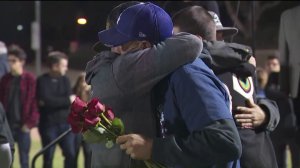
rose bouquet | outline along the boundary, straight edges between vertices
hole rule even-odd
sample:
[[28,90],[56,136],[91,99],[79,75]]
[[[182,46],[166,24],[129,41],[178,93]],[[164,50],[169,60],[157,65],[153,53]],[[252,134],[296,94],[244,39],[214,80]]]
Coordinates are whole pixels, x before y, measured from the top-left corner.
[[[88,103],[84,102],[79,98],[77,97],[71,106],[71,111],[68,117],[68,122],[71,126],[73,132],[82,134],[85,141],[89,143],[105,143],[107,148],[111,148],[116,141],[117,137],[124,134],[124,125],[121,119],[116,117],[111,109],[100,103],[99,99],[93,99]],[[149,168],[163,168],[165,167],[151,161],[145,161],[146,166]]]

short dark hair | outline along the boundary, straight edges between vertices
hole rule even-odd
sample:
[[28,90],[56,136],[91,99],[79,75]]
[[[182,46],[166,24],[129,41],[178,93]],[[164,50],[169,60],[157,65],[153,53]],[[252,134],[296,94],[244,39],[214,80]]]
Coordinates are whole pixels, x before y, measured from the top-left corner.
[[49,67],[51,68],[54,64],[56,64],[60,62],[60,60],[64,59],[68,60],[68,58],[66,54],[62,52],[58,51],[53,51],[48,54],[48,58],[47,62]]
[[25,61],[27,56],[26,55],[25,51],[20,47],[16,45],[11,45],[13,46],[9,47],[8,51],[8,55],[13,55],[19,59],[20,60]]
[[199,35],[206,40],[211,41],[215,38],[216,26],[212,16],[208,13],[208,11],[203,8],[199,6],[190,6],[192,7],[187,7],[181,10],[174,14],[173,18],[172,18],[174,25],[179,27],[180,31],[187,32],[195,35]]
[[108,29],[115,26],[117,23],[117,21],[121,13],[126,9],[130,7],[138,4],[142,2],[136,1],[128,1],[130,2],[125,2],[120,4],[114,8],[112,10],[109,14],[107,18],[106,25],[106,29]]
[[209,11],[213,11],[215,13],[219,16],[220,16],[219,11],[218,2],[214,1],[166,1],[164,5],[164,9],[171,17],[177,12],[182,9],[187,8],[185,7],[196,6],[200,6]]
[[267,58],[267,60],[279,59],[277,56],[273,55],[269,55]]

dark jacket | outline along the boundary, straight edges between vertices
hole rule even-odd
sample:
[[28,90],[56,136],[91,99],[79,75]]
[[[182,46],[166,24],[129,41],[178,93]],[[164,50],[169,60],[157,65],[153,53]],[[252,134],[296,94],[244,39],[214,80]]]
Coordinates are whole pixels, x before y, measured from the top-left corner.
[[[169,38],[151,48],[128,53],[124,55],[119,56],[108,51],[100,53],[91,61],[87,64],[86,73],[86,82],[92,86],[92,97],[97,97],[106,105],[112,108],[116,116],[121,118],[125,125],[125,129],[126,133],[133,133],[142,134],[148,137],[155,137],[157,133],[156,118],[151,103],[151,89],[162,79],[177,68],[184,64],[193,61],[196,57],[200,55],[202,48],[202,41],[197,37],[193,35],[185,33],[180,33]],[[92,146],[93,154],[92,162],[93,167],[109,166],[116,168],[127,167],[131,164],[132,167],[142,168],[144,166],[137,166],[135,162],[131,163],[129,158],[117,145],[111,149],[105,149],[104,144],[98,144]]]
[[56,124],[67,123],[67,117],[69,113],[69,108],[71,103],[70,100],[70,96],[72,93],[70,82],[68,76],[52,77],[47,73],[39,77],[37,81],[37,95],[38,101],[42,101],[44,105],[39,105],[39,109],[41,117],[40,121],[40,126],[52,126]]
[[0,79],[7,73],[9,72],[8,60],[7,59],[7,54],[0,54]]
[[[220,41],[214,41],[212,42],[204,41],[203,50],[200,56],[203,60],[214,72],[218,76],[224,75],[224,73],[229,73],[239,75],[237,76],[245,78],[253,75],[254,81],[256,77],[255,71],[255,67],[247,62],[252,55],[252,51],[250,47],[244,45],[233,43],[228,43]],[[267,107],[267,114],[271,113],[270,114],[269,122],[263,127],[268,131],[272,131],[276,128],[279,123],[280,117],[277,105],[274,101],[267,99],[257,99],[257,104],[264,108]],[[223,82],[226,84],[225,82],[221,80]]]
[[8,123],[5,113],[5,111],[1,103],[0,104],[0,144],[2,144],[9,143],[12,151],[12,155],[14,152],[14,140]]
[[[241,159],[241,167],[246,168],[252,168],[256,167],[263,168],[277,168],[276,160],[272,144],[269,135],[269,131],[273,131],[279,123],[280,118],[278,108],[275,102],[268,99],[256,99],[255,90],[255,83],[256,75],[254,72],[255,68],[246,62],[247,59],[243,59],[252,55],[251,51],[249,47],[232,43],[221,45],[225,42],[213,42],[213,43],[205,43],[204,46],[207,47],[208,51],[211,55],[212,59],[219,63],[220,67],[216,62],[214,65],[210,65],[222,82],[226,84],[230,91],[232,97],[233,115],[237,111],[233,110],[238,106],[246,106],[245,100],[251,98],[265,111],[269,119],[269,121],[263,126],[254,130],[252,129],[245,129],[239,128],[239,131],[243,147],[243,151]],[[242,58],[240,59],[235,59],[236,61],[231,60],[238,57]],[[223,59],[217,60],[213,58],[222,58],[223,55]],[[220,44],[215,47],[214,43],[219,43]],[[240,60],[240,63],[237,61]]]
[[[24,71],[22,75],[21,76],[20,88],[21,96],[21,103],[22,107],[21,116],[21,120],[22,124],[26,124],[29,128],[31,128],[37,125],[39,120],[39,113],[37,109],[36,92],[36,82],[35,77],[31,73]],[[0,86],[0,101],[1,101],[3,105],[5,110],[7,110],[9,102],[9,95],[11,84],[13,77],[10,73],[8,73],[1,79]]]
[[[230,111],[230,101],[226,90],[223,84],[203,62],[199,57],[192,63],[183,66],[174,72],[166,83],[160,83],[161,85],[166,84],[167,86],[161,118],[165,138],[156,138],[153,143],[153,151],[152,155],[153,159],[169,167],[182,168],[196,168],[200,167],[211,168],[239,168],[239,158],[242,151],[242,147],[239,135]],[[162,92],[159,89],[154,91]]]

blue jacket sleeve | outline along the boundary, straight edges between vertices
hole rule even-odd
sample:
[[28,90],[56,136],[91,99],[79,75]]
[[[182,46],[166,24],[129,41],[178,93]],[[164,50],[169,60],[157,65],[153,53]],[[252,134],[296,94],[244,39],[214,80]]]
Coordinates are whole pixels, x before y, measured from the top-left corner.
[[236,160],[241,156],[241,141],[237,129],[230,113],[227,101],[228,97],[226,91],[223,87],[221,82],[211,73],[186,73],[183,69],[175,72],[171,79],[171,86],[175,96],[174,100],[178,106],[180,114],[184,121],[189,132],[188,137],[171,136],[164,139],[160,138],[155,139],[153,144],[152,159],[168,166],[181,165],[184,167],[202,167],[214,165],[224,165],[229,162]]
[[214,121],[221,119],[233,119],[229,109],[229,97],[222,83],[211,73],[204,71],[201,73],[197,72],[193,72],[193,69],[183,69],[177,70],[173,77],[174,82],[172,88],[177,101],[176,103],[183,118],[186,123],[189,130],[191,132],[200,128],[202,128],[206,125]]

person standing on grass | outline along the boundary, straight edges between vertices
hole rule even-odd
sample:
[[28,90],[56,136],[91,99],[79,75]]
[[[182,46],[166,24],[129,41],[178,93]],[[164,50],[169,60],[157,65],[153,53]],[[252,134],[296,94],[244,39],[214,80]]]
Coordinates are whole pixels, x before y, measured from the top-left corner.
[[[73,89],[73,93],[85,102],[88,102],[90,99],[91,92],[91,88],[85,81],[85,73],[81,73],[78,77],[74,87]],[[75,148],[76,160],[77,160],[79,155],[80,147],[81,145],[83,148],[83,152],[85,160],[84,161],[84,167],[86,168],[90,168],[91,166],[91,146],[83,140],[83,138],[81,134],[77,134],[76,136],[75,134]],[[76,162],[76,167],[78,167],[77,163]]]
[[5,109],[8,121],[10,127],[14,138],[18,144],[20,158],[21,168],[29,168],[29,154],[31,141],[30,134],[30,129],[37,125],[39,120],[39,114],[37,110],[36,89],[36,81],[34,75],[26,71],[25,71],[24,67],[26,58],[26,54],[23,49],[17,46],[12,46],[8,51],[8,59],[10,70],[10,72],[3,76],[0,83],[0,99]]
[[13,160],[14,148],[14,141],[6,116],[5,111],[1,103],[0,104],[0,159],[1,167],[4,168],[10,168]]
[[[39,132],[41,136],[42,144],[43,148],[47,145],[61,134],[68,130],[70,127],[67,122],[67,117],[69,113],[69,109],[71,102],[75,101],[75,97],[76,96],[72,95],[72,91],[69,79],[66,74],[68,67],[68,60],[67,55],[63,53],[58,51],[54,51],[49,53],[48,57],[48,61],[49,71],[38,78],[37,83],[37,95],[39,107],[40,115],[41,115],[39,127]],[[64,165],[65,168],[74,168],[77,161],[75,158],[74,134],[70,133],[63,138],[59,143],[62,150],[65,158]],[[53,146],[44,153],[44,157],[43,168],[52,168],[53,157],[55,149],[55,146]]]

